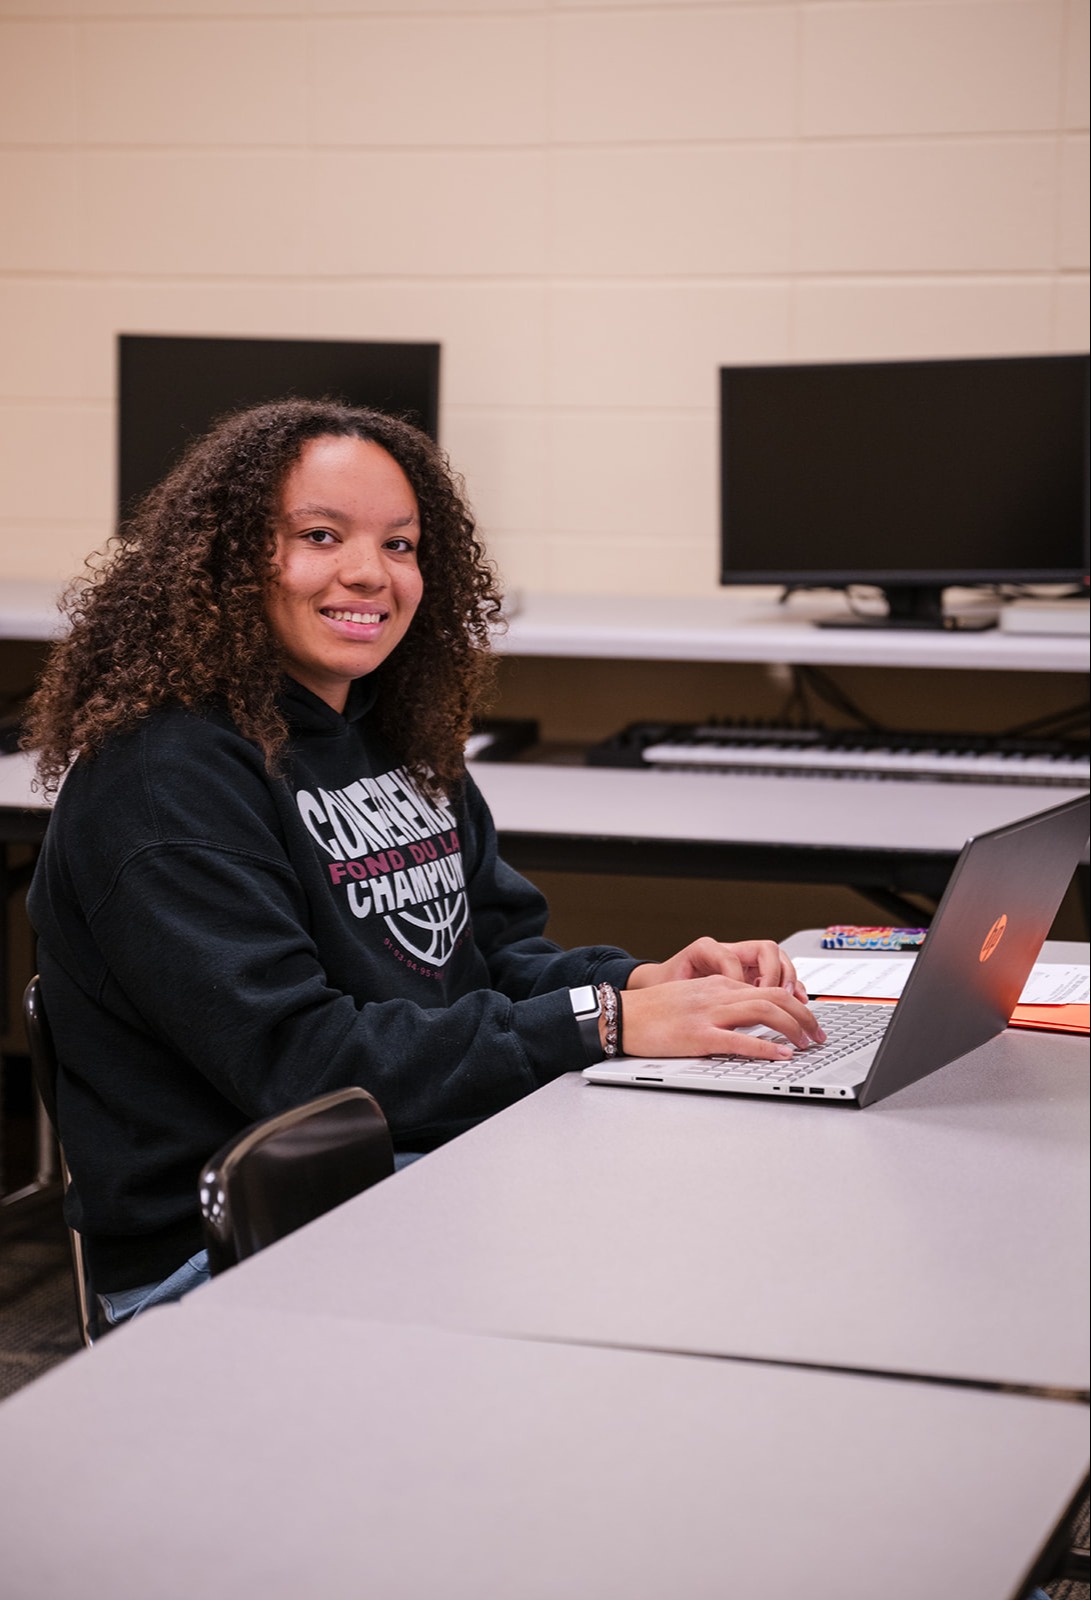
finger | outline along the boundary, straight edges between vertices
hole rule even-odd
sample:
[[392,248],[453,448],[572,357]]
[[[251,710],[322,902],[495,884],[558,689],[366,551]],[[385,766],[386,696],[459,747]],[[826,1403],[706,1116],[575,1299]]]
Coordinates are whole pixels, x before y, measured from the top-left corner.
[[781,985],[791,992],[795,993],[806,1002],[807,997],[805,988],[799,980],[797,971],[790,957],[778,946],[781,966]]
[[684,954],[688,954],[694,973],[701,972],[710,975],[721,975],[740,981],[747,981],[746,947],[727,944],[705,936],[693,944]]
[[731,1004],[725,1010],[722,1026],[733,1028],[744,1026],[765,1026],[782,1035],[792,1045],[799,1049],[807,1048],[811,1042],[823,1043],[826,1035],[811,1011],[785,990],[768,990],[754,996],[753,1000]]
[[722,947],[734,952],[739,963],[740,973],[752,986],[765,988],[785,986],[784,969],[786,959],[776,943],[768,940],[753,940]]
[[728,1030],[722,1036],[723,1042],[719,1045],[714,1053],[736,1055],[749,1059],[764,1060],[786,1060],[792,1058],[796,1052],[791,1045],[759,1036]]
[[799,987],[798,983],[793,989],[784,991],[788,997],[786,1008],[798,1020],[808,1039],[820,1044],[825,1043],[828,1035],[807,1003],[807,998],[805,990],[801,996],[794,991]]
[[795,967],[791,959],[777,943],[767,941],[762,943],[758,958],[762,986],[781,987],[806,1002],[807,998],[806,991],[799,982]]
[[721,975],[738,982],[748,983],[750,980],[747,967],[734,951],[723,944],[720,948],[722,953],[717,970]]

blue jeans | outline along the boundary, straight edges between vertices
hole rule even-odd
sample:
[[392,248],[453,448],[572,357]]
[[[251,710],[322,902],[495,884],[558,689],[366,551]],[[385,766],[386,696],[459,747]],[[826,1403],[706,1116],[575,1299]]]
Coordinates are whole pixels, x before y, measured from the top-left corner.
[[99,1295],[98,1299],[106,1322],[112,1326],[128,1321],[147,1308],[176,1301],[192,1290],[207,1282],[210,1277],[207,1251],[201,1250],[164,1280],[129,1290]]
[[[124,1291],[97,1296],[106,1321],[111,1327],[130,1320],[143,1310],[153,1306],[175,1302],[194,1289],[209,1281],[210,1273],[207,1250],[202,1250],[164,1280]],[[420,1159],[421,1152],[401,1152],[395,1155],[395,1172]]]

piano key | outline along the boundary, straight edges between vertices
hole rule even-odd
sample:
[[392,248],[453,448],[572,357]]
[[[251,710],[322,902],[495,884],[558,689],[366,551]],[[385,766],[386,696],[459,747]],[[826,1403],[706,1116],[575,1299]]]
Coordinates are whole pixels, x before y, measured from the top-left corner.
[[642,764],[700,766],[728,771],[749,768],[794,772],[817,771],[960,779],[972,778],[1027,782],[1049,782],[1076,786],[1091,781],[1091,765],[1085,758],[1064,755],[1048,756],[987,751],[923,750],[806,747],[768,743],[757,745],[703,738],[696,742],[674,741],[648,745],[642,751]]

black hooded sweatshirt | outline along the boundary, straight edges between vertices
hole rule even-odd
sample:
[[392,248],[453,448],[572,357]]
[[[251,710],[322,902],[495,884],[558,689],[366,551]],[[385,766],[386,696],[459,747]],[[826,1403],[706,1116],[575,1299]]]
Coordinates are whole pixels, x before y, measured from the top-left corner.
[[29,894],[44,1001],[61,1061],[57,1118],[72,1177],[67,1216],[85,1237],[96,1289],[114,1292],[164,1278],[202,1246],[197,1184],[201,1167],[230,1137],[251,1122],[336,1088],[357,1083],[375,1094],[400,1149],[433,1148],[561,1073],[588,1065],[568,988],[602,980],[623,986],[636,961],[612,946],[563,951],[542,937],[548,910],[542,896],[499,858],[492,818],[471,776],[452,801],[427,797],[368,725],[374,692],[366,678],[353,686],[345,716],[291,681],[282,699],[292,735],[280,775],[271,776],[257,747],[238,733],[226,713],[163,709],[72,767],[59,796]]

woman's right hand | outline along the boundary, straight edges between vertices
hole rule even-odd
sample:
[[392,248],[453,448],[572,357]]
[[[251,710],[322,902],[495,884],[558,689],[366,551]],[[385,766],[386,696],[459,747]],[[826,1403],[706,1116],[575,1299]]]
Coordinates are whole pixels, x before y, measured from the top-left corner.
[[[759,1059],[784,1059],[813,1043],[823,1043],[825,1035],[809,1008],[784,988],[762,988],[720,975],[668,982],[620,992],[623,1049],[627,1055],[661,1057],[737,1054]],[[763,1025],[784,1036],[787,1044],[735,1031],[741,1028]]]

